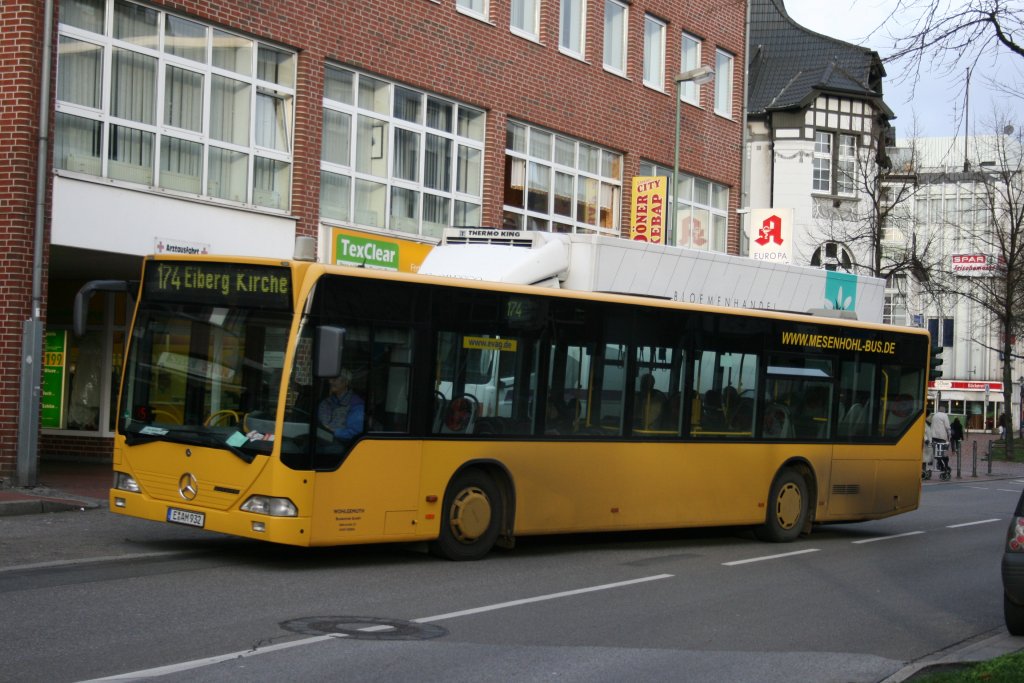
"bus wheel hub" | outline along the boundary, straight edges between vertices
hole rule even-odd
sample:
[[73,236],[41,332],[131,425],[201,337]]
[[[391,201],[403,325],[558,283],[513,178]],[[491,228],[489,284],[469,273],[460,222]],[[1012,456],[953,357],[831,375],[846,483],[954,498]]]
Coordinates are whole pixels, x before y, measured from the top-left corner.
[[776,503],[777,515],[777,519],[780,526],[785,529],[790,529],[798,522],[801,511],[801,494],[799,489],[794,483],[788,483],[780,489]]
[[453,502],[450,520],[452,531],[456,538],[464,542],[472,542],[484,534],[490,525],[491,517],[491,508],[490,501],[485,493],[479,488],[473,487],[462,490]]

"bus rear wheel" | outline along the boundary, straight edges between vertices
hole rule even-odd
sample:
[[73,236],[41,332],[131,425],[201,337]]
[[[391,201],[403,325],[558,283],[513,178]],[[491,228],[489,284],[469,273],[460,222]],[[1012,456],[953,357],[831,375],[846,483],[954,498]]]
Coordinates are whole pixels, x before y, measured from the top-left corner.
[[800,473],[792,469],[786,469],[777,476],[772,485],[769,497],[765,523],[755,530],[757,536],[762,540],[772,542],[790,542],[796,540],[805,527],[809,513],[809,499],[807,483]]
[[491,476],[479,469],[471,468],[458,474],[450,483],[445,493],[439,537],[430,546],[431,553],[442,558],[459,561],[481,559],[491,550],[498,538],[503,507],[501,492]]

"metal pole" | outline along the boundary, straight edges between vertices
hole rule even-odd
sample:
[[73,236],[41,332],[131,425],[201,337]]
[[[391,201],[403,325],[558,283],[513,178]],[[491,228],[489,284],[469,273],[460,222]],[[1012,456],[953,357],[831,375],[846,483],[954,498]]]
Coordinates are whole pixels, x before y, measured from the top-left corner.
[[972,442],[972,477],[976,478],[978,476],[977,471],[977,442],[976,440]]
[[993,441],[989,439],[988,443],[987,454],[987,474],[990,475],[992,474],[992,449]]
[[678,77],[675,81],[675,125],[674,158],[672,180],[672,185],[669,191],[670,222],[667,233],[668,244],[675,246],[677,222],[678,218],[677,196],[680,140],[681,98],[681,83]]
[[954,448],[956,455],[956,462],[957,478],[960,479],[961,477],[961,441],[955,441],[954,444]]
[[19,414],[17,440],[17,463],[16,468],[18,485],[23,487],[34,486],[36,482],[38,461],[37,455],[41,393],[41,366],[43,326],[42,315],[42,282],[47,174],[49,156],[48,145],[52,35],[54,8],[53,0],[46,0],[43,13],[43,36],[41,50],[39,121],[33,255],[32,288],[29,318],[24,321],[19,401]]

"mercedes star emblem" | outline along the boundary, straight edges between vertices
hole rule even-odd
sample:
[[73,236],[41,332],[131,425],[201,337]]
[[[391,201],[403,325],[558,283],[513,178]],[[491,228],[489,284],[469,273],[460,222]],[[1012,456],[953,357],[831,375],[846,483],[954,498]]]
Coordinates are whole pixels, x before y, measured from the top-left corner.
[[178,490],[182,498],[188,501],[194,500],[198,493],[198,485],[197,480],[192,473],[187,472],[182,475],[178,481]]

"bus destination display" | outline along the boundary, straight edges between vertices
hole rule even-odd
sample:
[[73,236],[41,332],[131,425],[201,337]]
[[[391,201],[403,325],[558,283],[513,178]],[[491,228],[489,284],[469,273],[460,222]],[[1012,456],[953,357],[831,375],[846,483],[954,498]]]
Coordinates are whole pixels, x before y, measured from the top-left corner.
[[147,266],[142,296],[152,300],[198,303],[220,306],[241,306],[280,310],[291,310],[291,274],[289,269],[280,267],[244,264],[189,262],[178,261],[168,262],[156,261]]

